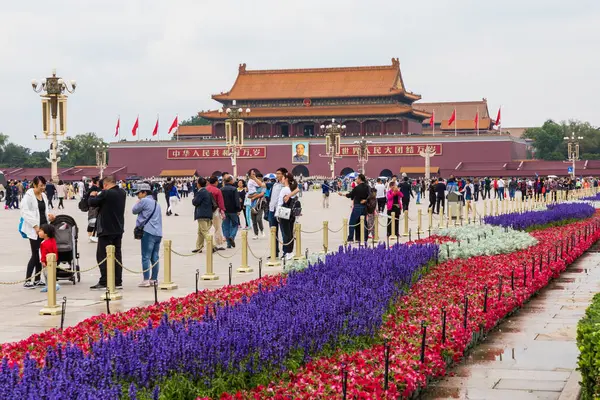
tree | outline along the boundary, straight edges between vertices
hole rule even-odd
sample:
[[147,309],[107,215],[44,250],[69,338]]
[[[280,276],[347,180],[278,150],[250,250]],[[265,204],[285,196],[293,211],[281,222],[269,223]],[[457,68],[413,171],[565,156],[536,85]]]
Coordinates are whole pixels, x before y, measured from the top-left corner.
[[96,146],[107,146],[103,139],[99,138],[95,133],[89,133],[77,135],[69,140],[61,141],[60,148],[61,158],[60,165],[64,167],[70,167],[80,165],[96,165]]
[[580,148],[589,158],[581,157],[585,159],[595,158],[600,156],[600,131],[587,122],[583,122],[572,120],[565,122],[557,123],[552,120],[548,120],[540,128],[530,128],[525,131],[523,137],[532,140],[535,151],[536,158],[544,160],[564,160],[568,158],[567,149],[567,142],[563,137],[570,137],[572,133],[577,137],[583,137],[584,139],[580,141]]
[[180,125],[184,126],[201,125],[209,125],[213,122],[203,117],[197,116],[199,115],[195,115],[186,120],[182,121]]

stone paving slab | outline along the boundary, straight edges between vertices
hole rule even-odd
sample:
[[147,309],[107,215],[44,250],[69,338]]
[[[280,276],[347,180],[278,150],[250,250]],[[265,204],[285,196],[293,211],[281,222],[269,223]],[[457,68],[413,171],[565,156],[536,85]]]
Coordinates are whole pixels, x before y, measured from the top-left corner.
[[475,347],[462,363],[450,370],[447,377],[431,385],[423,394],[422,399],[442,399],[446,398],[475,399],[558,399],[564,389],[563,399],[573,397],[577,387],[574,382],[579,378],[575,370],[579,353],[576,344],[576,325],[598,289],[600,278],[600,254],[591,252],[584,255],[563,274],[560,282],[553,282],[519,310],[500,324],[479,346]]

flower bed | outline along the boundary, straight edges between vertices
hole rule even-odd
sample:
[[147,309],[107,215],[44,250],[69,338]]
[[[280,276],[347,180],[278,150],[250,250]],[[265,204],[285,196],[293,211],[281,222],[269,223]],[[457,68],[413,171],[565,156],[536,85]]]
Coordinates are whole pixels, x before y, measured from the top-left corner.
[[276,372],[293,369],[317,355],[338,349],[355,349],[368,345],[383,322],[382,318],[390,303],[422,274],[422,269],[439,250],[435,245],[398,245],[390,249],[348,249],[327,257],[326,263],[320,263],[300,272],[290,274],[285,285],[263,289],[259,285],[257,294],[234,305],[220,305],[208,310],[202,321],[189,320],[169,321],[164,317],[156,328],[150,320],[148,328],[126,333],[119,332],[92,343],[88,354],[76,346],[68,345],[47,352],[45,365],[41,368],[35,360],[25,359],[21,379],[19,369],[4,362],[0,371],[0,398],[51,398],[67,391],[74,398],[118,398],[124,387],[129,389],[130,397],[137,397],[137,386],[144,388],[148,397],[156,396],[156,383],[163,383],[162,391],[173,391],[186,398],[178,381],[172,385],[167,378],[177,379],[183,376],[194,384],[188,388],[191,392],[217,395],[226,390],[251,387],[270,380]]
[[459,258],[467,258],[484,255],[491,255],[514,252],[537,244],[537,240],[528,233],[511,229],[505,229],[494,226],[486,225],[464,225],[466,226],[454,227],[439,230],[438,234],[453,238],[456,241],[446,243],[440,247],[440,260]]
[[557,225],[592,217],[595,212],[595,208],[589,204],[577,203],[565,203],[561,204],[549,204],[546,210],[536,211],[531,211],[520,213],[512,213],[495,216],[486,216],[484,220],[486,224],[507,227],[517,230],[530,230],[550,225]]
[[226,304],[233,304],[253,295],[258,291],[259,284],[264,290],[278,286],[284,282],[285,278],[279,275],[269,275],[259,279],[233,286],[228,286],[215,290],[205,290],[180,298],[174,298],[156,305],[133,308],[127,311],[109,315],[103,314],[89,318],[72,327],[65,328],[62,332],[57,328],[50,329],[39,334],[35,334],[24,340],[0,345],[0,357],[8,359],[9,364],[22,362],[26,353],[29,353],[29,357],[43,364],[48,348],[52,348],[69,343],[87,351],[92,343],[100,339],[102,332],[112,332],[116,330],[125,333],[145,328],[151,320],[152,326],[157,326],[163,316],[167,315],[171,320],[196,319],[202,319],[207,306],[212,306],[217,303]]
[[577,345],[580,351],[578,362],[579,369],[582,377],[582,400],[600,399],[600,292],[594,296],[591,304],[587,309],[584,316],[579,322],[577,328]]
[[[450,260],[434,268],[410,290],[409,295],[399,298],[377,337],[378,343],[365,349],[348,354],[340,352],[308,362],[296,372],[283,374],[281,380],[247,391],[224,395],[220,399],[291,398],[303,399],[324,398],[339,398],[344,389],[343,378],[347,373],[346,398],[374,398],[391,399],[412,397],[425,387],[430,379],[444,375],[448,363],[460,360],[465,351],[508,314],[520,306],[576,259],[600,237],[599,216],[589,220],[532,233],[538,242],[535,246],[509,254]],[[389,389],[384,392],[385,370],[385,342],[389,347]],[[425,343],[422,354],[421,343]]]

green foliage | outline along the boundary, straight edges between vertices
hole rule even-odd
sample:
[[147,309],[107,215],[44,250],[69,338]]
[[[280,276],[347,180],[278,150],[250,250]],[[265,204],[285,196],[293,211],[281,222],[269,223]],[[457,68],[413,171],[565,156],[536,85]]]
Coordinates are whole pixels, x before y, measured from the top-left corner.
[[210,125],[212,122],[209,120],[204,118],[197,115],[194,115],[188,119],[181,122],[180,125],[183,126],[204,125]]
[[574,133],[576,137],[581,135],[584,139],[580,143],[581,153],[585,152],[583,159],[600,159],[600,131],[589,123],[573,120],[565,121],[558,123],[548,119],[541,127],[527,129],[524,133],[523,137],[532,140],[535,151],[535,156],[537,159],[558,161],[567,159],[567,143],[563,138]]
[[[95,133],[88,133],[79,135],[67,140],[59,142],[60,167],[70,167],[78,165],[96,165],[95,145],[106,145],[103,139],[99,138]],[[7,135],[0,133],[0,168],[15,168],[19,167],[30,168],[42,168],[49,167],[49,150],[41,151],[32,151],[29,148],[10,142]]]
[[582,376],[582,394],[581,399],[586,400],[600,398],[600,292],[594,296],[591,304],[587,310],[584,317],[579,321],[577,329],[577,343],[580,353],[578,364],[578,368]]

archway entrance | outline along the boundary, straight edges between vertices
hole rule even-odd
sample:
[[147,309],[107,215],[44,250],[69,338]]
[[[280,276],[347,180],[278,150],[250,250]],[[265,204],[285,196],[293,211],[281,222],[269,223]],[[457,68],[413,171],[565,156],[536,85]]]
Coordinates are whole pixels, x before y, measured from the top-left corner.
[[383,169],[380,173],[379,176],[384,176],[389,178],[393,176],[393,174],[391,170],[387,169]]
[[296,177],[297,176],[309,177],[309,171],[307,167],[303,165],[298,165],[294,167],[292,171],[292,175]]
[[345,176],[349,174],[354,172],[354,170],[353,169],[349,167],[346,167],[342,169],[340,174],[343,176]]

